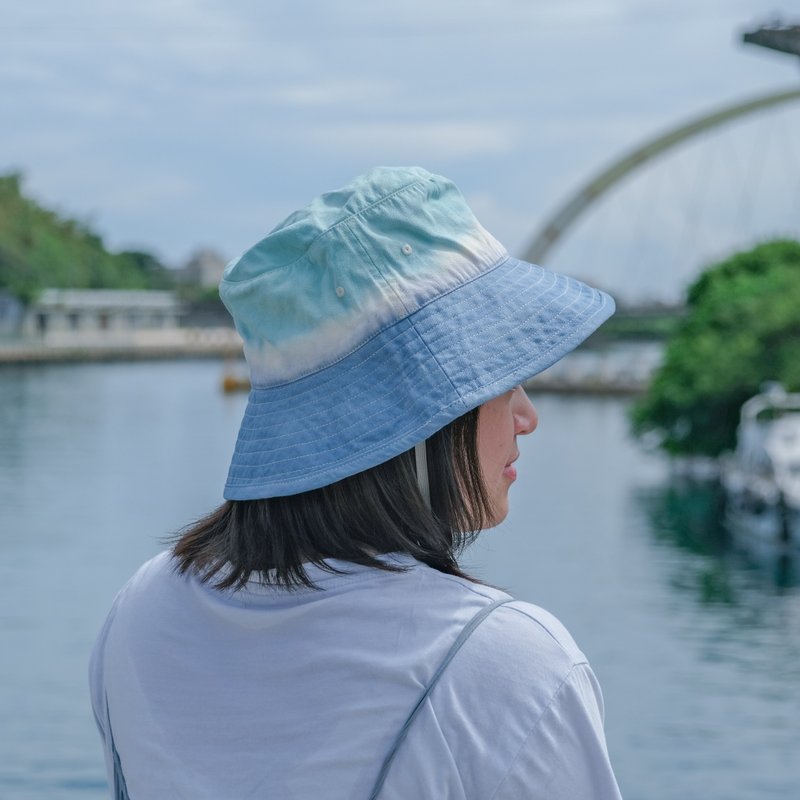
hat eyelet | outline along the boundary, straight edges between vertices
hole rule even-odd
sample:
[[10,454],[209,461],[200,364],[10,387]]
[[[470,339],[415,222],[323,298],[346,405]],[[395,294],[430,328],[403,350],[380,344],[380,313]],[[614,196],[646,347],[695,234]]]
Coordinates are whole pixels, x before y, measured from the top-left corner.
[[337,297],[342,298],[345,294],[345,289],[341,286],[337,286],[335,290]]
[[407,243],[403,245],[401,249],[403,254],[408,255],[412,253],[413,249],[411,245]]

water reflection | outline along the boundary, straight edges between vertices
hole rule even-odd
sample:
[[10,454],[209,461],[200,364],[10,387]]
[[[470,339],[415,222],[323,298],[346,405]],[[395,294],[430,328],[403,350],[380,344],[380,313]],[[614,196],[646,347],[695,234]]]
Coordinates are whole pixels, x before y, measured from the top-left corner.
[[685,478],[671,478],[662,485],[634,490],[634,503],[645,518],[646,528],[657,543],[671,546],[695,557],[682,562],[680,571],[671,577],[671,583],[678,589],[694,592],[701,603],[736,605],[743,602],[742,593],[758,587],[779,593],[790,591],[800,586],[800,572],[796,559],[778,544],[772,545],[740,531],[736,532],[726,524],[724,495],[718,482],[692,480]]
[[[510,516],[500,529],[486,532],[471,550],[469,571],[557,614],[575,636],[600,677],[606,698],[608,739],[625,797],[646,800],[762,800],[768,797],[795,797],[800,783],[796,754],[800,733],[800,580],[784,561],[757,559],[727,534],[714,485],[674,480],[663,456],[642,449],[628,438],[627,401],[619,399],[548,395],[534,398],[542,420],[535,435],[520,439],[521,456]],[[221,395],[217,388],[223,365],[207,361],[0,369],[0,645],[0,704],[11,722],[0,736],[0,798],[63,800],[107,797],[101,752],[87,697],[86,663],[90,646],[116,591],[139,564],[161,548],[160,536],[217,504],[246,397]]]

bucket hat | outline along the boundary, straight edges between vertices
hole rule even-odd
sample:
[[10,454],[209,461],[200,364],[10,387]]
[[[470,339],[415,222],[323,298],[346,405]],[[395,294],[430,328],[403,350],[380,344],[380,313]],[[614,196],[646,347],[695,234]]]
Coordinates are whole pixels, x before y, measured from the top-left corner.
[[219,291],[242,337],[252,385],[224,491],[224,498],[242,500],[288,495],[315,489],[377,465],[407,451],[461,415],[547,368],[574,348],[614,312],[612,297],[576,280],[510,256],[504,247],[480,225],[453,182],[418,167],[377,167],[339,190],[324,194],[290,216],[226,268]]

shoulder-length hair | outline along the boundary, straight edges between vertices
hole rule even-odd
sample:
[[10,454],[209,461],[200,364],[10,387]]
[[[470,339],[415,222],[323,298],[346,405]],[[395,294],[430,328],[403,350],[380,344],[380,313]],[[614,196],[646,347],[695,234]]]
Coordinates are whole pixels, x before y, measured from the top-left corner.
[[478,408],[453,421],[426,441],[431,504],[428,508],[418,487],[413,449],[375,467],[315,490],[283,497],[226,502],[217,509],[179,532],[173,550],[179,573],[192,572],[219,589],[242,588],[253,576],[264,584],[287,587],[314,586],[305,568],[309,563],[334,572],[324,559],[336,559],[391,571],[399,569],[376,556],[389,553],[406,553],[442,572],[468,578],[458,566],[457,556],[492,519],[492,510],[480,470],[477,449]]

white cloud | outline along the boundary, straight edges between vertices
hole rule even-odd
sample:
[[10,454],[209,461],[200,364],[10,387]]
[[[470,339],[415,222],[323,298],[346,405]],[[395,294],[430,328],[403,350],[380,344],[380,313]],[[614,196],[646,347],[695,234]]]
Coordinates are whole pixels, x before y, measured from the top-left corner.
[[304,108],[311,108],[325,106],[339,106],[352,103],[356,104],[379,100],[396,93],[396,87],[392,82],[370,79],[329,79],[323,78],[310,82],[298,83],[278,87],[272,91],[272,98],[277,101]]
[[450,120],[444,121],[406,120],[401,118],[392,121],[343,123],[333,123],[299,132],[299,138],[314,147],[341,152],[358,153],[368,161],[390,160],[395,163],[399,160],[414,160],[451,159],[508,153],[516,146],[517,130],[514,125],[500,122],[494,123],[465,119],[461,121]]

